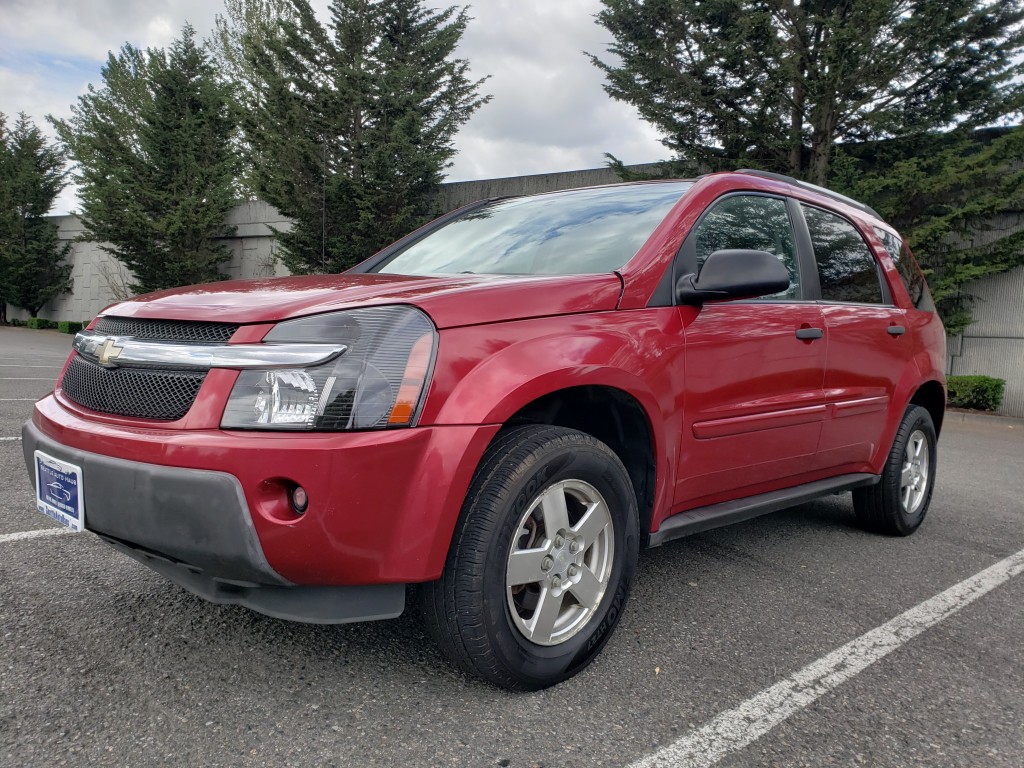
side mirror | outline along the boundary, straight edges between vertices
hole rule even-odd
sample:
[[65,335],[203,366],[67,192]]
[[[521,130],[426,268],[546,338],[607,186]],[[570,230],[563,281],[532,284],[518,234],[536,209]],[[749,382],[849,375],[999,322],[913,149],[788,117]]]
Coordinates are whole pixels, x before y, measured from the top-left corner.
[[678,303],[689,305],[700,305],[707,301],[749,298],[776,294],[789,289],[790,277],[787,269],[775,255],[764,251],[744,249],[725,249],[713,252],[705,261],[698,275],[688,274],[679,279],[676,286]]

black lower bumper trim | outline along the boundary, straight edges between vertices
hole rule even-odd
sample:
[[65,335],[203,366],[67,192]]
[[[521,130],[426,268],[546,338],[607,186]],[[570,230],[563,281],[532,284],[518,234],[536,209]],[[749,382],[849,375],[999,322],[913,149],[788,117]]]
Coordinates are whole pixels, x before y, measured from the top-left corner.
[[104,540],[116,549],[132,557],[187,590],[212,603],[239,605],[279,619],[318,624],[336,624],[395,618],[403,612],[405,604],[405,584],[389,584],[357,586],[277,586],[224,581],[206,576],[199,570],[105,536]]

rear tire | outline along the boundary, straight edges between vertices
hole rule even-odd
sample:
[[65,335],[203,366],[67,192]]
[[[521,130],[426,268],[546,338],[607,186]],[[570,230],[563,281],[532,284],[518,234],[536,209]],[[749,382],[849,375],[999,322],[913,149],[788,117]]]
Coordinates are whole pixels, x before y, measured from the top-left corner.
[[853,493],[854,508],[859,521],[866,529],[889,535],[907,536],[913,533],[923,522],[929,506],[934,486],[937,454],[937,440],[934,426],[930,413],[923,407],[912,405],[905,412],[879,482],[872,486],[855,489]]
[[479,466],[462,509],[442,576],[438,581],[422,586],[421,601],[426,627],[448,659],[463,670],[505,689],[537,690],[570,678],[590,663],[608,641],[626,602],[638,558],[639,530],[636,497],[627,472],[615,454],[603,442],[581,432],[542,424],[511,428],[497,438]]

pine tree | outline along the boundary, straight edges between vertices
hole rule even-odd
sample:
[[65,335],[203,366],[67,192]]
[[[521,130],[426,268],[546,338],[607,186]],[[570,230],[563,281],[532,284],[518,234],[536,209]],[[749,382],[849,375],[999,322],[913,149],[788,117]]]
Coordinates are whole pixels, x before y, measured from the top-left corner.
[[[295,21],[295,15],[289,0],[225,0],[225,13],[216,15],[213,35],[206,43],[206,47],[217,67],[220,79],[230,85],[240,115],[254,115],[261,107],[261,98],[268,86],[260,71],[253,63],[250,51],[265,48],[268,40],[278,37],[281,32],[281,22],[288,20]],[[256,148],[244,142],[244,136],[239,135],[240,153],[251,160],[242,167],[238,181],[241,193],[250,200],[258,197],[252,169],[264,165],[264,160],[258,156]]]
[[427,10],[421,0],[333,0],[329,26],[321,23],[306,0],[293,0],[294,20],[283,20],[279,35],[265,37],[261,45],[251,44],[247,53],[265,85],[258,107],[245,121],[246,138],[254,153],[255,179],[259,194],[296,222],[290,231],[278,233],[285,251],[284,262],[294,272],[335,272],[353,265],[429,218],[436,190],[454,154],[453,142],[456,132],[489,97],[478,95],[482,82],[469,79],[469,63],[452,55],[470,19],[464,9]]
[[589,57],[606,74],[608,94],[632,105],[663,134],[663,143],[691,170],[719,170],[745,165],[785,172],[823,185],[827,180],[834,143],[858,142],[924,133],[953,125],[985,126],[1017,114],[1024,101],[1022,54],[1024,50],[1024,6],[1020,0],[604,0],[597,21],[613,35],[613,63]]
[[[782,172],[835,188],[872,205],[901,231],[926,270],[946,326],[953,333],[970,322],[970,298],[962,292],[964,282],[1024,262],[1024,234],[1002,226],[1005,216],[1022,210],[1024,136],[1017,130],[992,134],[977,129],[1019,120],[1024,101],[1024,4],[1019,0],[604,0],[597,21],[613,34],[615,64],[589,57],[606,74],[608,94],[631,104],[663,134],[663,142],[677,156],[662,169],[665,175],[685,175],[747,166]],[[629,170],[610,155],[611,165],[626,179]]]
[[66,185],[65,156],[62,149],[48,142],[39,129],[22,113],[9,131],[4,116],[0,113],[0,307],[6,302],[25,309],[34,317],[49,300],[72,289],[71,265],[63,263],[71,247],[70,243],[60,244],[57,227],[47,216],[56,198]]
[[1014,222],[1024,208],[1024,127],[975,131],[965,129],[885,141],[837,147],[831,187],[869,203],[904,235],[919,262],[928,272],[930,288],[949,333],[958,333],[971,323],[972,296],[963,289],[970,281],[1024,264],[1024,229]]
[[221,279],[217,267],[231,256],[218,239],[234,233],[224,222],[236,199],[236,176],[240,165],[235,140],[237,129],[229,86],[219,82],[209,56],[196,44],[194,30],[188,24],[168,51],[151,49],[143,52],[127,43],[115,57],[112,53],[102,71],[104,88],[90,88],[73,109],[73,117],[67,121],[51,120],[75,159],[86,237],[99,242],[134,274],[133,290],[148,291]]

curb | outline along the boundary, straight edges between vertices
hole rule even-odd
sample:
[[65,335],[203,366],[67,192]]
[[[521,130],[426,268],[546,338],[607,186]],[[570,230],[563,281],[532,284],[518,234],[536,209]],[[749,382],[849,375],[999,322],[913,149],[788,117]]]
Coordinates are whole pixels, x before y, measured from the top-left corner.
[[968,423],[976,423],[1024,429],[1024,419],[1001,415],[974,411],[955,409],[947,409],[943,420],[947,423],[953,421]]

